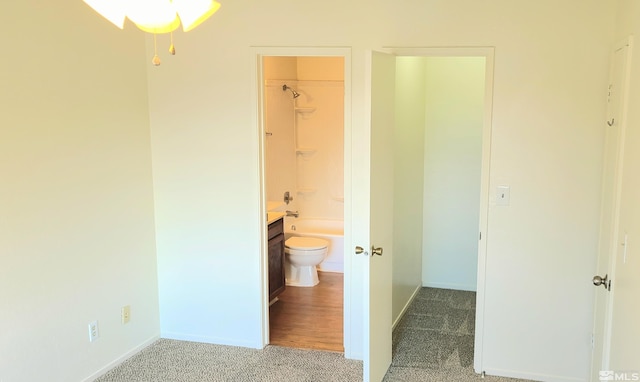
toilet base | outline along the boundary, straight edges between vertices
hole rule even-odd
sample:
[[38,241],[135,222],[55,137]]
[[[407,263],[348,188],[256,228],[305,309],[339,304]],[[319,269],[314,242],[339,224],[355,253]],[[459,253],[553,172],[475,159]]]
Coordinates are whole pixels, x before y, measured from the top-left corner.
[[311,287],[316,286],[319,282],[318,274],[317,273],[317,269],[315,265],[299,266],[293,266],[287,261],[285,265],[285,282],[287,286],[304,287]]

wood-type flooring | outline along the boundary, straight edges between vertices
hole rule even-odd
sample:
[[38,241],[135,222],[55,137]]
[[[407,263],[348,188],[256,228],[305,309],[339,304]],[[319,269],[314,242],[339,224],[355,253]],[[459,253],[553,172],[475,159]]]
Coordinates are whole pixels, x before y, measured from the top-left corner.
[[318,272],[320,283],[314,287],[298,287],[288,286],[278,299],[270,308],[270,344],[288,347],[343,352],[343,273]]

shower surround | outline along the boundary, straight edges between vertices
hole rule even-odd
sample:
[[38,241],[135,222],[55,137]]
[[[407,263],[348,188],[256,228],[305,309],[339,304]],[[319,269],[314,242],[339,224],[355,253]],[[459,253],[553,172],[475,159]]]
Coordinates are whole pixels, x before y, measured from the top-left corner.
[[[294,199],[285,209],[299,211],[301,219],[308,221],[343,221],[344,211],[344,144],[344,81],[274,80],[266,80],[265,85],[266,108],[265,113],[266,149],[265,157],[266,191],[268,200],[282,200],[285,191],[290,191]],[[329,271],[342,271],[342,267],[331,266],[326,269],[321,264],[320,269]],[[295,225],[296,219],[288,216],[285,220],[285,226]],[[294,99],[291,90],[300,95]],[[288,88],[282,88],[286,84]]]

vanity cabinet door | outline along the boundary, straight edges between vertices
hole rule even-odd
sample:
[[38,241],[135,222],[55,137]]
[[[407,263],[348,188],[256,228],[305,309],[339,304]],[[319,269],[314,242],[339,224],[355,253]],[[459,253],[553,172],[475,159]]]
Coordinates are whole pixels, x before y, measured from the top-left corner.
[[273,300],[277,296],[284,291],[285,287],[284,256],[285,256],[284,247],[284,242],[285,240],[282,227],[282,219],[269,225],[268,257],[269,271],[269,301]]

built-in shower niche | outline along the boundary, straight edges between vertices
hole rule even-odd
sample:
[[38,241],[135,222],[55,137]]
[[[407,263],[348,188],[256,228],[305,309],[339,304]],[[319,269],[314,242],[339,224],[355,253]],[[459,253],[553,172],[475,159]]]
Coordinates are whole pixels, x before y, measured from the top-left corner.
[[344,210],[343,204],[344,192],[343,169],[344,165],[343,154],[344,115],[343,110],[344,98],[344,85],[342,81],[305,81],[296,82],[300,97],[295,100],[294,115],[294,128],[296,152],[296,189],[299,199],[298,206],[304,217],[312,219],[343,220]]
[[[317,109],[314,107],[294,107],[296,122],[294,129],[294,135],[296,139],[296,146],[295,150],[296,154],[297,183],[296,192],[305,200],[313,200],[309,197],[317,191],[317,187],[308,185],[315,185],[315,180],[316,172],[304,162],[312,162],[317,152],[317,148],[312,146],[313,142],[301,142],[300,133],[300,128],[313,128],[306,125],[302,120],[312,120],[312,114]],[[309,180],[300,180],[305,178],[304,174],[309,174]]]

